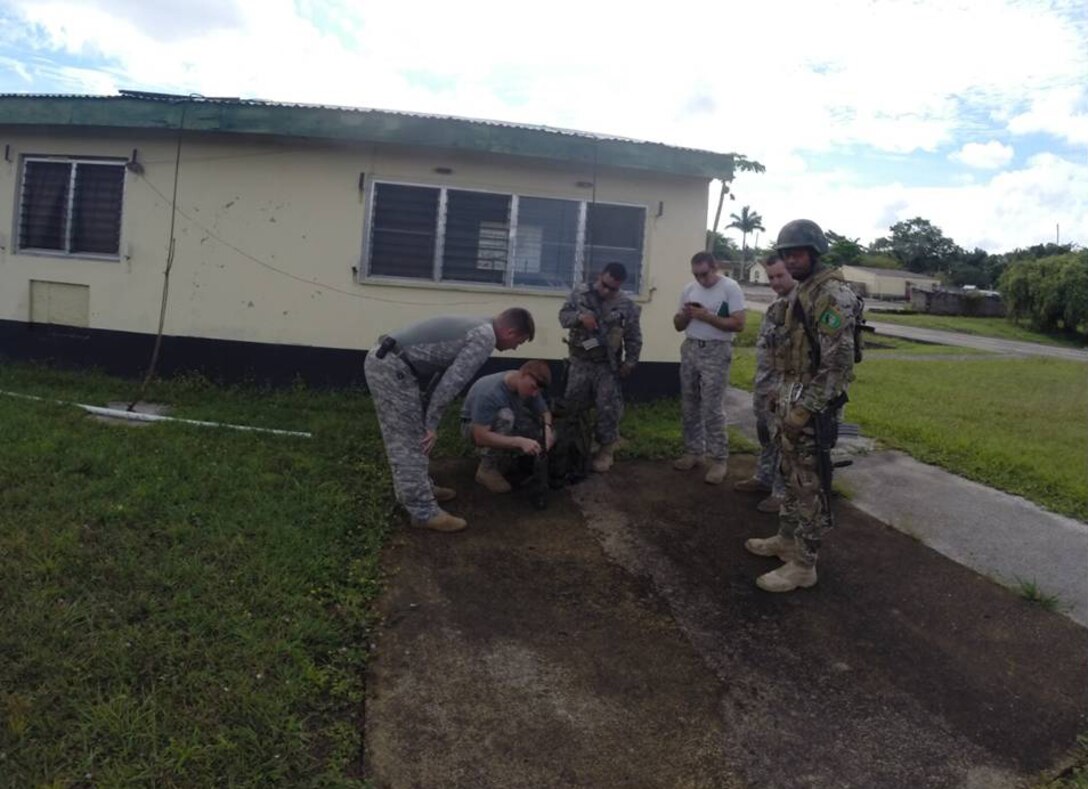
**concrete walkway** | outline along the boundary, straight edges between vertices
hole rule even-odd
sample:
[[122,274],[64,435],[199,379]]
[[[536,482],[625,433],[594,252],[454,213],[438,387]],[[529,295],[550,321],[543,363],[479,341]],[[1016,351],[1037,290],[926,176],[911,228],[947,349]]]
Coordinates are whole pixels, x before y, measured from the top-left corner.
[[[1088,627],[1088,524],[1047,511],[1025,499],[975,483],[896,451],[878,451],[853,455],[853,466],[838,470],[836,478],[851,494],[851,504],[871,516],[915,538],[949,558],[1007,586],[1017,588],[1022,582],[1035,584],[1043,594],[1057,596],[1060,611],[1081,626]],[[728,408],[731,423],[756,441],[750,393],[731,387]]]

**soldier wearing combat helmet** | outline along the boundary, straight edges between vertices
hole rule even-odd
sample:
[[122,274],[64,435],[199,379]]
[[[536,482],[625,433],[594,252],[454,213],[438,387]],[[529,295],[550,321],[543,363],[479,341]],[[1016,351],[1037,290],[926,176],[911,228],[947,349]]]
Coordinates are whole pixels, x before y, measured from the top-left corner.
[[[749,539],[744,547],[760,556],[776,556],[785,563],[778,569],[760,576],[756,585],[769,592],[786,592],[816,584],[816,561],[823,533],[832,525],[829,491],[828,443],[823,441],[823,459],[817,435],[838,432],[833,420],[846,400],[847,386],[853,378],[856,297],[847,286],[839,270],[822,265],[819,257],[828,251],[827,239],[817,223],[802,219],[787,223],[780,232],[775,246],[791,276],[799,283],[790,295],[785,318],[784,341],[775,348],[773,363],[781,381],[771,399],[781,456],[781,467],[786,484],[778,534],[767,539]],[[821,461],[826,477],[820,478]]]

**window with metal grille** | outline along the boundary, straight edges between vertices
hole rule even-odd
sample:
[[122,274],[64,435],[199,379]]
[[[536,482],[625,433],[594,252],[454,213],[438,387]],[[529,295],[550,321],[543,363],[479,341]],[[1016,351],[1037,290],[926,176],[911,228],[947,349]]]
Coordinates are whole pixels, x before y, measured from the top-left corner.
[[364,271],[371,277],[566,290],[596,274],[607,262],[621,261],[629,271],[624,290],[638,292],[642,272],[645,208],[639,207],[446,188],[378,182],[372,188]]
[[22,251],[38,251],[79,256],[118,257],[124,184],[124,163],[117,161],[29,158],[24,159],[19,206],[18,249]]

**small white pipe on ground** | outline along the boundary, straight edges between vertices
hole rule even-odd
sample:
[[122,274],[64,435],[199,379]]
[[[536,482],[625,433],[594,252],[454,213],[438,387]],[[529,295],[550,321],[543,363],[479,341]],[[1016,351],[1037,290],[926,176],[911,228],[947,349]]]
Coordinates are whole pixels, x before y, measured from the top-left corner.
[[[258,432],[299,437],[312,438],[312,434],[308,432],[292,431],[195,420],[121,410],[65,401],[53,400],[52,402],[67,405],[73,405],[93,414],[132,421],[142,421],[147,422],[168,421],[207,427],[217,427],[245,431]],[[0,394],[20,398],[46,402],[49,399],[13,392],[0,390]]]

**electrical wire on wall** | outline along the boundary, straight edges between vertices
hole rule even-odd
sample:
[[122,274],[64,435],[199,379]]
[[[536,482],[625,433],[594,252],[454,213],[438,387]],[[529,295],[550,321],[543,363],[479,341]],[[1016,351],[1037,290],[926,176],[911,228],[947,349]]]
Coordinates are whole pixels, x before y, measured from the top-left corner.
[[[244,258],[272,272],[303,284],[365,301],[411,306],[420,306],[431,307],[435,306],[434,301],[421,301],[380,297],[369,294],[350,291],[318,280],[304,278],[276,266],[248,252],[229,241],[191,215],[178,207],[177,213],[205,235]],[[480,300],[468,301],[443,301],[441,306],[480,306],[492,304],[494,301]],[[170,199],[149,181],[145,179],[144,184],[167,203]]]
[[147,371],[139,388],[126,410],[131,412],[142,397],[154,376],[161,348],[168,299],[170,275],[174,259],[176,243],[175,231],[177,214],[177,196],[185,115],[191,101],[202,97],[198,94],[190,94],[182,103],[177,136],[174,168],[172,197],[170,201],[171,211],[167,256],[161,300],[159,323],[153,348]]

